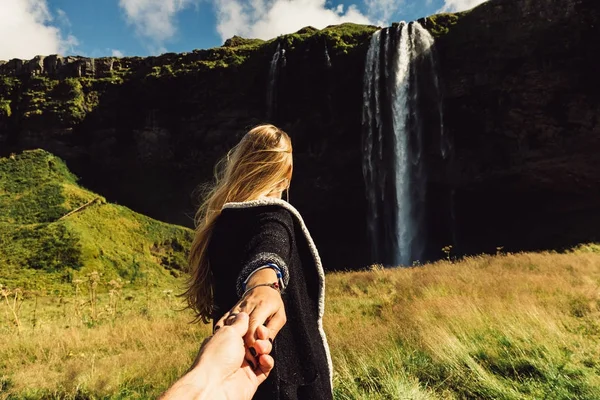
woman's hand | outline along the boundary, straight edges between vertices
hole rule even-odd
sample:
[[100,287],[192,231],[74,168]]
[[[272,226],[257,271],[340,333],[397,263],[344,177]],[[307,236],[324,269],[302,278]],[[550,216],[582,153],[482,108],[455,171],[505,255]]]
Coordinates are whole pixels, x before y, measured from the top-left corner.
[[[219,329],[226,325],[230,324],[238,313],[243,312],[247,313],[250,318],[249,328],[244,340],[251,357],[247,355],[246,359],[250,362],[255,362],[257,354],[260,354],[260,350],[255,348],[255,344],[257,337],[256,331],[260,325],[264,325],[270,330],[270,338],[274,339],[278,333],[285,324],[287,320],[283,301],[278,290],[272,288],[267,286],[259,286],[249,292],[227,313],[219,320],[215,326],[215,330]],[[270,269],[264,269],[255,273],[247,284],[247,288],[251,288],[259,284],[277,282],[277,277],[274,271]]]
[[274,365],[274,359],[268,354],[272,351],[272,346],[268,339],[269,332],[266,327],[260,327],[257,331],[258,339],[255,345],[262,354],[257,358],[258,364],[255,368],[244,360],[245,348],[243,337],[247,332],[249,321],[248,314],[240,313],[231,324],[218,332],[203,344],[195,362],[191,369],[181,378],[162,396],[160,400],[182,400],[195,399],[226,400],[239,399],[251,400],[258,387],[267,378]]

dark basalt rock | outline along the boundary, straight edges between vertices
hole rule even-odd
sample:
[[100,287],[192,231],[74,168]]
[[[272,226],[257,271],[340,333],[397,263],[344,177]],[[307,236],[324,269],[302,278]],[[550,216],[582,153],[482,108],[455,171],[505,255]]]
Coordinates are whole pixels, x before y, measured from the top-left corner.
[[600,79],[593,61],[600,52],[600,3],[586,0],[553,0],[533,2],[527,1],[492,0],[465,15],[438,42],[445,93],[445,122],[456,143],[455,173],[457,233],[459,248],[468,253],[493,250],[496,245],[510,250],[551,248],[558,249],[584,241],[600,240],[600,163],[592,160],[600,160],[600,97],[596,88],[600,87]]
[[[430,209],[429,230],[434,233],[428,254],[442,256],[441,247],[452,243],[456,253],[495,252],[500,245],[506,250],[558,249],[585,241],[600,240],[600,80],[595,61],[600,51],[600,3],[593,0],[554,0],[534,1],[492,0],[469,12],[430,17],[421,21],[436,37],[444,99],[445,130],[455,144],[452,158],[441,162],[436,140],[428,140]],[[86,186],[117,202],[161,220],[191,226],[198,184],[211,180],[214,163],[253,125],[265,121],[268,72],[276,41],[260,42],[232,38],[225,47],[145,58],[135,57],[90,59],[57,56],[39,57],[31,61],[12,60],[0,65],[0,156],[39,146],[63,158]],[[314,32],[311,28],[276,40],[286,49],[286,66],[279,73],[277,92],[278,106],[273,121],[292,135],[295,152],[295,171],[290,200],[303,213],[328,269],[357,268],[369,263],[365,227],[365,199],[361,165],[361,122],[364,61],[371,34],[376,28],[347,24]],[[332,60],[325,62],[325,45]],[[452,209],[452,218],[440,210]],[[10,113],[1,112],[8,105]]]

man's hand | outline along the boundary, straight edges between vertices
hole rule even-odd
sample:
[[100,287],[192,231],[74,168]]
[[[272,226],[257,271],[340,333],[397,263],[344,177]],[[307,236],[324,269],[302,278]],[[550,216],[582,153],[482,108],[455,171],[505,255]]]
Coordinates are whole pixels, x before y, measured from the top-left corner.
[[210,399],[219,400],[251,400],[258,387],[268,376],[274,365],[274,360],[269,354],[272,348],[269,338],[269,330],[263,326],[256,329],[257,339],[254,344],[256,365],[252,366],[243,358],[246,352],[243,337],[248,331],[249,325],[249,316],[245,313],[239,313],[230,325],[223,326],[213,336],[203,344],[195,364],[190,371],[174,384],[161,398],[167,400]]

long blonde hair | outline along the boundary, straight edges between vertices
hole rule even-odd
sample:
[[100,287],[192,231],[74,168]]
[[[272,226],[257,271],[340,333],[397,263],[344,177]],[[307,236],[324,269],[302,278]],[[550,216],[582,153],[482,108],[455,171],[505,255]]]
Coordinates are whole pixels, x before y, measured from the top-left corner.
[[197,212],[195,219],[196,230],[189,257],[189,263],[191,274],[186,291],[183,295],[186,299],[189,307],[195,311],[196,319],[208,323],[213,314],[213,284],[207,251],[213,228],[224,204],[230,202],[242,202],[256,199],[262,196],[288,189],[290,182],[293,165],[292,160],[292,146],[290,138],[284,131],[272,125],[259,125],[248,132],[242,139],[217,165],[215,172],[216,182]]

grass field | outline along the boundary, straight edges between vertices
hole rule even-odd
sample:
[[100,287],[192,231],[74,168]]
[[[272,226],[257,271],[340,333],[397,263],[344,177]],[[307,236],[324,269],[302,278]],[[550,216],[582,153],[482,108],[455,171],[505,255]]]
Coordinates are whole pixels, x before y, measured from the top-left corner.
[[[62,161],[47,152],[36,150],[0,159],[0,386],[0,399],[143,399],[156,397],[186,370],[209,331],[207,326],[191,324],[192,316],[179,299],[192,230],[156,221],[121,206],[108,203],[104,198],[81,187]],[[334,362],[334,393],[336,399],[600,399],[600,246],[589,244],[565,253],[500,254],[452,260],[446,247],[447,261],[408,269],[385,269],[374,267],[367,271],[327,274],[326,328]]]
[[[459,261],[445,261],[410,269],[373,269],[369,271],[327,274],[326,327],[334,362],[334,394],[337,399],[600,399],[600,245],[587,245],[565,254],[549,253],[504,254],[472,257]],[[14,303],[14,292],[0,299],[0,399],[83,398],[138,399],[156,397],[188,367],[208,330],[207,326],[190,324],[191,313],[180,310],[177,285],[163,286],[151,284],[114,286],[103,277],[88,276],[78,280],[60,293],[38,294],[26,291],[23,300]],[[13,304],[22,304],[17,314],[20,327],[16,323]]]

